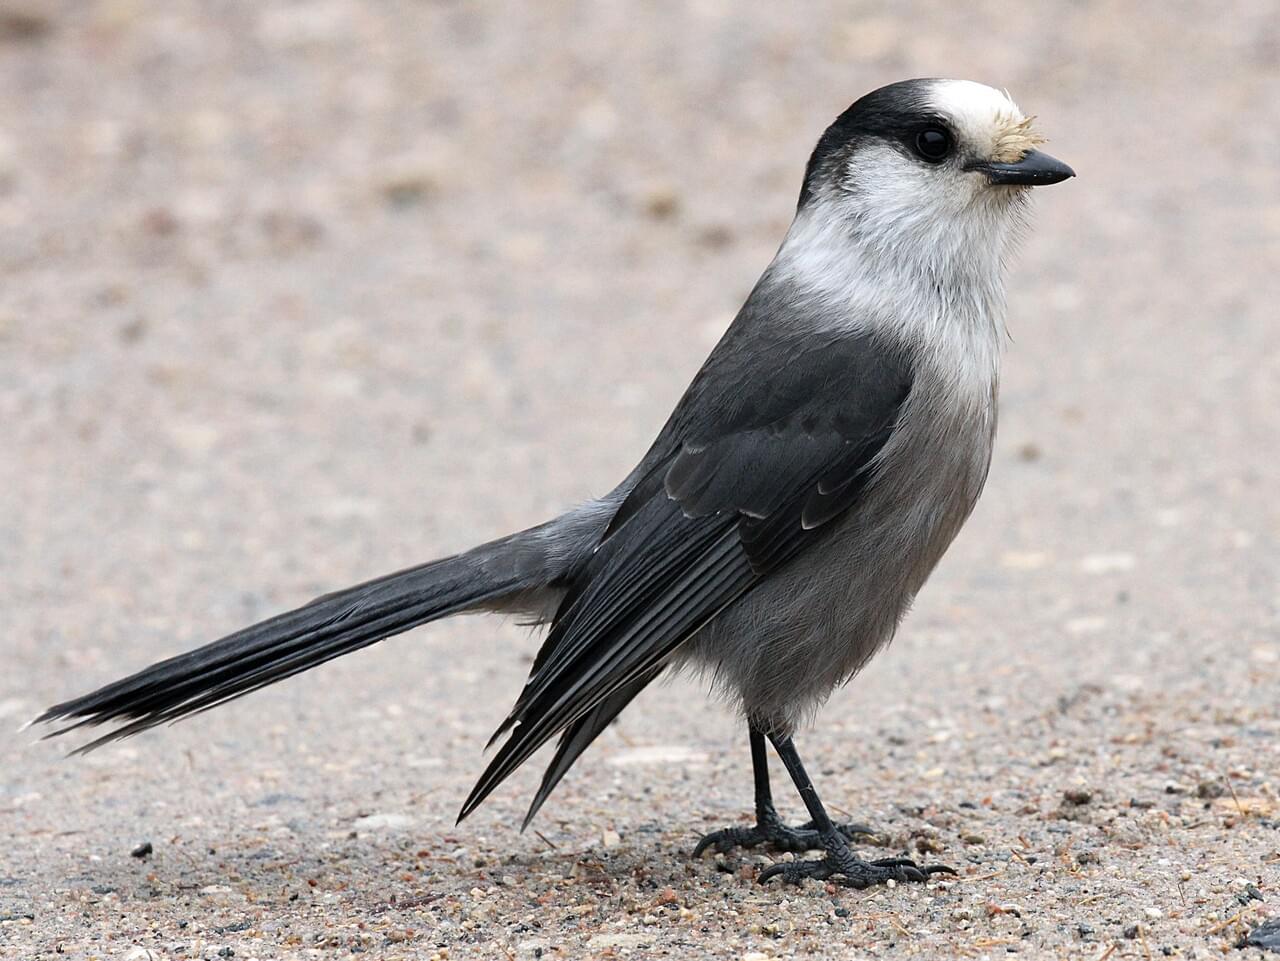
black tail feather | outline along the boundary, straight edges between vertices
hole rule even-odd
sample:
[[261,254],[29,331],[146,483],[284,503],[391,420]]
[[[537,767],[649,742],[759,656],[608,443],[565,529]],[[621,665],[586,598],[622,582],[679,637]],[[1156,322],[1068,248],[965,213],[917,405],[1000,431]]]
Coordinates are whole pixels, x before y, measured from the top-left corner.
[[87,695],[53,706],[36,718],[35,723],[75,719],[47,736],[52,737],[86,726],[119,721],[124,724],[72,752],[81,754],[104,744],[203,711],[435,619],[464,611],[503,606],[513,598],[548,587],[548,574],[536,548],[536,528],[456,556],[432,562],[315,599],[300,608],[246,628],[196,650],[165,660]]
[[613,694],[588,714],[573,723],[563,731],[555,754],[529,807],[521,825],[521,832],[527,828],[551,793],[581,754],[594,740],[643,689],[660,674],[662,667],[645,674]]

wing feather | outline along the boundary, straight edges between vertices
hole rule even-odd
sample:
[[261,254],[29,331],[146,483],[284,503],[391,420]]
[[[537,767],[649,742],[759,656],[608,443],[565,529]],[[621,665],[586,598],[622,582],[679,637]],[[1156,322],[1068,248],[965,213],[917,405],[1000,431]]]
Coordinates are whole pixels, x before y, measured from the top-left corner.
[[[876,458],[891,435],[911,386],[910,370],[898,356],[862,334],[779,342],[776,333],[763,345],[742,342],[751,335],[735,325],[699,375],[634,477],[638,478],[594,554],[568,590],[520,697],[494,737],[507,736],[462,807],[460,821],[540,747],[559,733],[561,742],[530,808],[526,825],[580,754],[628,703],[661,672],[679,646],[766,576],[816,541],[833,520],[851,509],[874,476]],[[767,349],[788,361],[756,382],[743,378],[748,365],[734,362],[734,352]]]

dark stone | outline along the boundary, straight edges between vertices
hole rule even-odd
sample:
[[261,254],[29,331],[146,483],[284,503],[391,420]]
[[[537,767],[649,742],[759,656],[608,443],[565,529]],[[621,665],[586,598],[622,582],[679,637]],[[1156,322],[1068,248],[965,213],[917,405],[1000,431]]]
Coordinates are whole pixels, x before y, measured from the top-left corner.
[[1205,800],[1211,800],[1216,797],[1220,797],[1226,793],[1226,788],[1221,781],[1202,781],[1197,784],[1196,789],[1196,796]]

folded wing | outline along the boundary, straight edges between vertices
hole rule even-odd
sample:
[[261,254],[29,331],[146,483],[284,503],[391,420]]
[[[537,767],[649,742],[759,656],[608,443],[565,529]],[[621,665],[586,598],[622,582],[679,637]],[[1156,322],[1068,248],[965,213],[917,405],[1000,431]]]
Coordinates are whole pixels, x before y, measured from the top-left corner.
[[559,733],[560,745],[525,820],[526,825],[575,759],[630,701],[661,672],[677,647],[764,577],[821,538],[832,520],[850,510],[874,475],[876,458],[893,432],[912,380],[906,363],[866,335],[778,340],[768,345],[779,366],[754,382],[745,382],[733,355],[749,348],[750,328],[728,334],[688,392],[650,453],[651,464],[626,500],[594,555],[562,603],[520,698],[493,738],[509,734],[463,806],[459,818],[465,817],[542,745]]

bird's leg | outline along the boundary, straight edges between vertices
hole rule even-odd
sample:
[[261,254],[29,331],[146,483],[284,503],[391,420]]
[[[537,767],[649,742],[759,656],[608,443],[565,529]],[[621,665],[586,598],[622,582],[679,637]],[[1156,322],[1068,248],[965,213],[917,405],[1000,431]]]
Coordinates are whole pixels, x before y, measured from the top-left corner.
[[807,878],[822,880],[836,876],[846,885],[860,889],[892,880],[896,882],[925,882],[934,873],[956,873],[952,868],[940,865],[920,866],[908,858],[890,858],[867,862],[857,857],[851,851],[847,838],[831,821],[802,763],[789,735],[769,734],[770,739],[787,769],[810,814],[812,828],[817,834],[826,853],[822,859],[802,860],[775,864],[759,874],[761,883],[779,875],[786,881],[798,883]]
[[[749,732],[754,781],[756,825],[749,828],[733,827],[709,833],[700,840],[694,851],[695,858],[710,848],[723,854],[735,847],[751,848],[764,844],[781,851],[799,852],[824,848],[824,843],[812,820],[798,827],[792,827],[784,823],[774,807],[769,778],[766,737],[763,731],[753,723],[749,723]],[[863,823],[834,825],[836,830],[851,841],[859,836],[875,837],[875,832]]]

